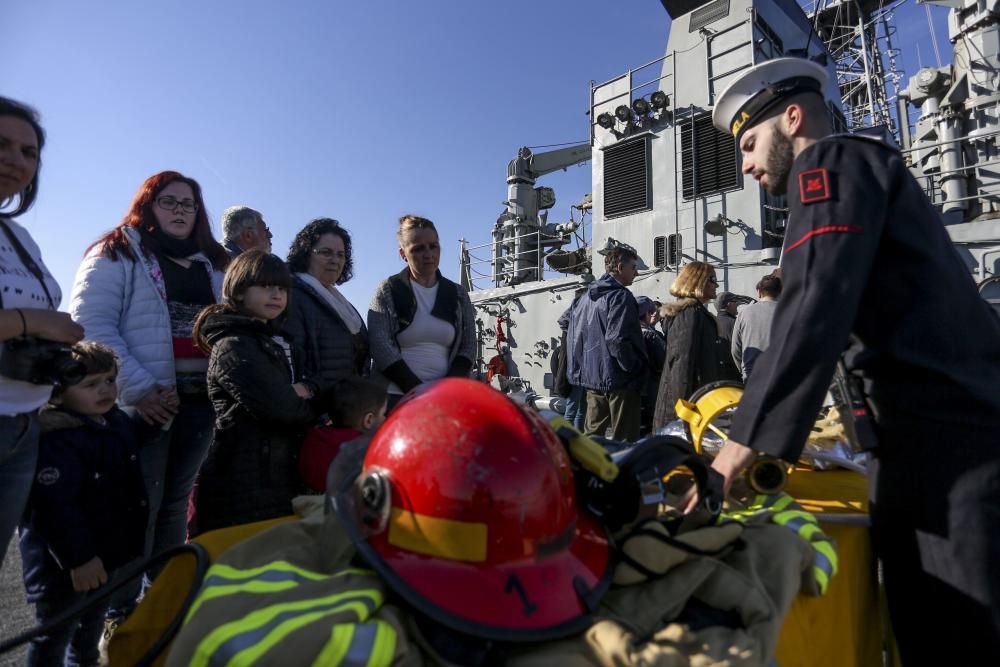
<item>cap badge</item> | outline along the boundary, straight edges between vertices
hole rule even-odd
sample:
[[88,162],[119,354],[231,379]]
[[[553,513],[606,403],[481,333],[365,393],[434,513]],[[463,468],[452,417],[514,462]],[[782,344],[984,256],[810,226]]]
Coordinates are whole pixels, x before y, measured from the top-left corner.
[[745,124],[750,119],[750,115],[746,111],[740,112],[739,118],[735,119],[732,124],[731,129],[733,136],[736,137]]

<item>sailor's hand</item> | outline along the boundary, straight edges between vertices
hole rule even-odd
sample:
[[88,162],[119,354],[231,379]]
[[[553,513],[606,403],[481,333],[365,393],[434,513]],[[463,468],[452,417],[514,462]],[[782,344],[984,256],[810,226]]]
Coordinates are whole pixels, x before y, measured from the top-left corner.
[[[758,455],[753,449],[728,439],[713,461],[711,467],[721,474],[723,478],[723,498],[728,496],[733,480],[745,471]],[[700,500],[697,493],[696,487],[692,487],[682,503],[682,509],[685,514],[691,512],[697,507]]]
[[723,496],[728,497],[731,485],[734,479],[745,471],[758,456],[756,451],[744,445],[728,439],[712,463],[712,467],[723,476]]

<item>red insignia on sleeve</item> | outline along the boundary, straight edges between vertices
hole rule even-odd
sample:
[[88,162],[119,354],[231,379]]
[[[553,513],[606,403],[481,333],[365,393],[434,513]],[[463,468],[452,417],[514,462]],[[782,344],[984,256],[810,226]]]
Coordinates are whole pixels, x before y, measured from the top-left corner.
[[800,203],[807,204],[828,200],[832,197],[827,169],[822,168],[800,172],[799,177]]

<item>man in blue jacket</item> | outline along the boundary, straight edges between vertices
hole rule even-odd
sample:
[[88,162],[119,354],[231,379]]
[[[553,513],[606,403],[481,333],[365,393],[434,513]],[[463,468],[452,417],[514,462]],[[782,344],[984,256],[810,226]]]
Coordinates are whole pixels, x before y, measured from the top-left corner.
[[590,285],[587,292],[576,303],[571,316],[567,338],[569,342],[568,375],[569,382],[586,388],[587,414],[585,428],[586,433],[626,441],[633,441],[639,438],[641,404],[640,391],[643,385],[648,364],[636,300],[628,288],[636,277],[638,257],[634,249],[618,243],[605,253],[606,274]]

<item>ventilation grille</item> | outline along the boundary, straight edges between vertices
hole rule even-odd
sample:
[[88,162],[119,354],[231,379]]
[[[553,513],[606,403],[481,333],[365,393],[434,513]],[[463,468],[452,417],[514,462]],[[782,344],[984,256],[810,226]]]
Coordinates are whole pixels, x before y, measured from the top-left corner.
[[654,266],[659,268],[666,267],[666,237],[662,236],[654,238],[653,242],[654,244]]
[[689,32],[694,32],[703,27],[715,21],[725,17],[729,14],[729,8],[730,4],[729,0],[716,0],[696,10],[690,15]]
[[681,260],[682,246],[682,239],[680,233],[667,236],[661,236],[653,238],[654,250],[654,266],[658,268],[669,267],[673,267],[679,265]]
[[680,233],[670,235],[667,239],[667,245],[666,262],[668,266],[675,267],[680,265],[682,257],[682,237]]
[[710,113],[704,113],[683,122],[681,129],[682,185],[683,198],[687,200],[735,189],[741,187],[741,180],[737,159],[736,144],[732,136],[716,129],[713,125]]
[[604,151],[604,218],[607,219],[651,209],[651,195],[649,181],[649,162],[648,139],[644,139],[617,144]]

